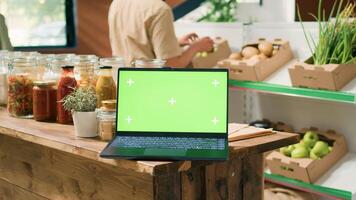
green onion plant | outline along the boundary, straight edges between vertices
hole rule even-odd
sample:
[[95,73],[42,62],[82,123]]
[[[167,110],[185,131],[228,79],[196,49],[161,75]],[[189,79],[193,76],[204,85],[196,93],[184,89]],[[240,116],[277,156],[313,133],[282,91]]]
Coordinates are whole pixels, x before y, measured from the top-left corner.
[[[322,8],[322,4],[323,0],[319,0],[317,16],[310,14],[314,17],[318,24],[319,32],[318,34],[319,40],[316,42],[309,32],[307,32],[304,26],[298,6],[298,16],[307,42],[312,55],[313,61],[315,65],[336,64],[356,63],[356,27],[355,12],[356,4],[348,2],[343,10],[342,7],[344,0],[335,1],[330,14],[327,18],[324,10]],[[335,13],[335,19],[331,18]]]

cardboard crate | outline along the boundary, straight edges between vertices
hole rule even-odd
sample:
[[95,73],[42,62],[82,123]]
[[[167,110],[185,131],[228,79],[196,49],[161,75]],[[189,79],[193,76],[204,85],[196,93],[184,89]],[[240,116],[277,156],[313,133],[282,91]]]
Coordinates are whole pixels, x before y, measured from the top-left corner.
[[193,68],[212,68],[217,66],[218,61],[222,60],[223,59],[228,58],[231,53],[231,49],[227,41],[227,40],[224,39],[220,37],[216,37],[215,39],[214,37],[214,43],[216,50],[217,51],[209,52],[208,53],[207,57],[203,57],[199,56],[194,57],[193,61],[192,62]]
[[278,151],[275,151],[268,155],[266,159],[267,165],[273,174],[276,174],[303,181],[309,183],[313,183],[335,164],[339,160],[347,153],[347,145],[344,136],[334,132],[336,131],[329,130],[325,132],[318,131],[316,128],[312,128],[303,130],[304,134],[308,130],[315,130],[319,134],[319,138],[324,141],[328,143],[333,147],[332,151],[326,156],[319,160],[313,160],[309,158],[294,158],[288,157],[284,155]]
[[[271,42],[273,46],[277,46],[279,50],[276,54],[271,57],[264,60],[248,59],[244,60],[240,60],[226,59],[219,62],[218,66],[222,68],[228,68],[230,72],[230,79],[236,80],[251,81],[262,81],[291,60],[292,60],[294,56],[288,41],[285,41],[281,39],[276,39]],[[246,45],[243,47],[249,46],[253,46],[257,48],[258,42]],[[259,41],[263,41],[265,39],[259,39]]]
[[289,72],[291,80],[293,86],[298,87],[304,87],[318,89],[323,89],[336,91],[341,89],[348,83],[356,76],[356,63],[350,64],[331,64],[323,65],[317,66],[319,65],[312,65],[314,59],[310,58],[303,63],[297,63],[293,68],[289,68]]

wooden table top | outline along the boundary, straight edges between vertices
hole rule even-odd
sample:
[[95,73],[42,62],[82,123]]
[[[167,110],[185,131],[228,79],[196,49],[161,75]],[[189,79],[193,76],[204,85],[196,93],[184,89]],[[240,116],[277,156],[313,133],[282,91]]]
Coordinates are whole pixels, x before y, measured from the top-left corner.
[[[100,157],[99,154],[108,143],[95,139],[76,138],[74,135],[74,127],[70,125],[63,125],[55,123],[44,123],[29,119],[21,119],[10,117],[4,108],[0,106],[0,134],[14,137],[61,151],[73,154],[108,164],[134,170],[138,172],[147,173],[153,175],[162,175],[188,169],[192,166],[209,162],[197,161],[177,161],[173,162],[167,161],[138,161],[106,159]],[[298,142],[298,136],[294,134],[278,132],[278,133],[272,135],[232,142],[229,143],[230,151],[230,158],[232,157],[245,156],[250,154],[261,153],[275,149],[284,146]]]

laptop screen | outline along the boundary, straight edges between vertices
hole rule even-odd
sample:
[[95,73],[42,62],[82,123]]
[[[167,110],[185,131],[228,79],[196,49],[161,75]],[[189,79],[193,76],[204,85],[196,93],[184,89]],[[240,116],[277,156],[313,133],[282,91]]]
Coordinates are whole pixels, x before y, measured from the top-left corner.
[[227,70],[153,70],[119,69],[118,97],[117,128],[117,132],[144,132],[189,133],[219,133],[223,134],[227,132],[227,119],[228,78],[228,74]]

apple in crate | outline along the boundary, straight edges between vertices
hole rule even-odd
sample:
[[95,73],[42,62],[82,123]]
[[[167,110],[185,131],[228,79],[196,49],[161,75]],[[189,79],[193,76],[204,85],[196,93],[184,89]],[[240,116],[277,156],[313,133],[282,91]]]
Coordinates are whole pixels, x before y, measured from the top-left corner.
[[303,142],[311,148],[313,148],[315,144],[316,144],[319,139],[318,134],[314,131],[307,131],[304,136],[303,138]]

